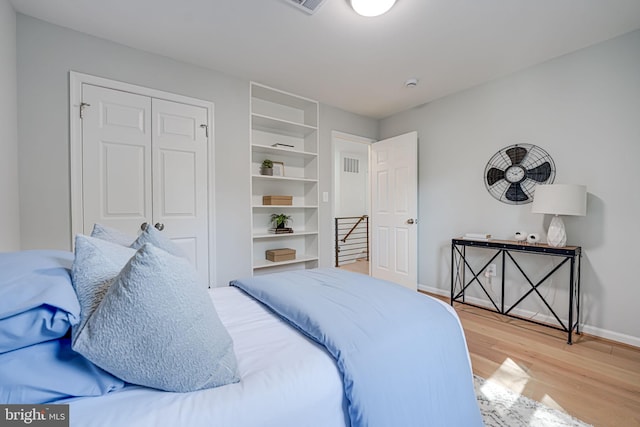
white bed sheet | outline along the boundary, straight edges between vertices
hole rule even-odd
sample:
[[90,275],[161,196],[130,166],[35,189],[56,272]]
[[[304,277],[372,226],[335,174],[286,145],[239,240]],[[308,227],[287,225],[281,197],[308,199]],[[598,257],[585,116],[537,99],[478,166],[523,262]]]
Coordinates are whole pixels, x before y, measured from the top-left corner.
[[226,287],[209,290],[220,317],[233,339],[241,378],[240,383],[189,393],[172,393],[134,386],[101,397],[74,399],[64,403],[70,403],[70,425],[78,427],[105,426],[156,426],[277,427],[296,426],[341,427],[349,424],[341,377],[333,359],[323,348],[305,337],[237,288]]

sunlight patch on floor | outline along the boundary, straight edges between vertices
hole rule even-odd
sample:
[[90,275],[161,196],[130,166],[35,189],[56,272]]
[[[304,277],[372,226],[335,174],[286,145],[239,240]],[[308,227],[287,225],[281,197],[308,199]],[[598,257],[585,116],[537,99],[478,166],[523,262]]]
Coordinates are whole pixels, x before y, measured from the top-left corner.
[[540,400],[540,402],[552,408],[557,409],[562,411],[566,410],[559,404],[550,396],[546,393]]
[[[495,399],[498,393],[496,389],[492,389],[491,385],[494,384],[500,385],[517,394],[506,396],[501,394],[505,407],[509,407],[513,406],[520,395],[522,395],[531,377],[520,365],[510,358],[506,358],[497,370],[491,376],[481,388],[482,393],[486,395],[489,399]],[[561,411],[565,411],[563,407],[556,402],[550,395],[546,394],[538,401],[551,408]],[[538,413],[538,409],[532,416],[532,420],[544,421],[548,422],[550,416],[546,411]]]
[[531,377],[517,363],[510,358],[506,358],[499,368],[492,374],[488,381],[494,381],[505,386],[516,393],[521,394]]

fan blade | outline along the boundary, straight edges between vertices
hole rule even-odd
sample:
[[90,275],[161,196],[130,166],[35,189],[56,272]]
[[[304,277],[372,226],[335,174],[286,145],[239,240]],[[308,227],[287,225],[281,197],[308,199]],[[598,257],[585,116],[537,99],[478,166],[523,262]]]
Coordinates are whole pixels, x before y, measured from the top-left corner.
[[551,166],[549,162],[544,162],[544,163],[532,169],[526,171],[526,177],[539,182],[544,182],[550,177],[551,173]]
[[516,146],[506,150],[505,152],[509,157],[512,163],[512,165],[516,165],[521,163],[524,158],[527,154],[527,150],[522,147]]
[[505,172],[499,169],[491,167],[487,173],[487,182],[489,186],[493,185],[498,181],[505,178]]
[[507,199],[513,202],[521,202],[525,201],[529,199],[528,195],[523,191],[519,183],[512,183],[507,190],[505,195]]

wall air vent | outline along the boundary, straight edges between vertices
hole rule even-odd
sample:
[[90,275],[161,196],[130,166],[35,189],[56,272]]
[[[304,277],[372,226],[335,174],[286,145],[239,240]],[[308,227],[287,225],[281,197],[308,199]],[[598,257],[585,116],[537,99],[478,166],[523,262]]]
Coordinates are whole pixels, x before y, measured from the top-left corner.
[[359,159],[357,159],[345,157],[344,159],[343,166],[343,171],[347,173],[359,173]]
[[314,14],[318,9],[326,0],[286,0],[290,3],[309,14]]

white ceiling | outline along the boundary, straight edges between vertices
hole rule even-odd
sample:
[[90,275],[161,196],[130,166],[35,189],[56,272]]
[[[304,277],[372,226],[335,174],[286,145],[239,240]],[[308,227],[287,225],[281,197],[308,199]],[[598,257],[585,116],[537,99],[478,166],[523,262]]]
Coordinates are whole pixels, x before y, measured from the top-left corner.
[[[391,12],[376,18],[364,18],[355,14],[346,0],[327,0],[314,15],[308,15],[283,0],[11,0],[16,11],[56,24],[126,45],[259,82],[318,100],[324,103],[367,116],[381,118],[593,44],[640,28],[640,0],[399,0]],[[419,86],[410,89],[403,86],[409,77],[419,78]]]

